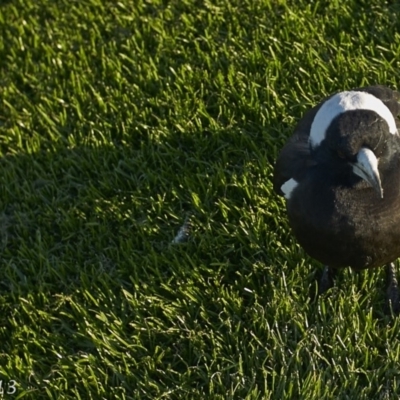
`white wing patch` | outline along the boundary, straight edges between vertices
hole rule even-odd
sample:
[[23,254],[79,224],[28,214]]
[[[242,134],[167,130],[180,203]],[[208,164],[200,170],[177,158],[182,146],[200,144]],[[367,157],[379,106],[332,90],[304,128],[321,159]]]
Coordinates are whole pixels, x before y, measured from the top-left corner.
[[281,189],[284,194],[284,197],[288,200],[290,199],[292,192],[298,185],[298,182],[294,179],[292,178],[287,181],[281,186]]
[[396,123],[394,117],[387,106],[379,99],[371,94],[366,92],[346,91],[335,95],[325,102],[318,111],[311,126],[310,136],[309,139],[312,147],[314,148],[320,144],[325,138],[326,132],[333,119],[343,112],[350,110],[370,110],[375,112],[388,123],[390,133],[395,134],[397,133]]

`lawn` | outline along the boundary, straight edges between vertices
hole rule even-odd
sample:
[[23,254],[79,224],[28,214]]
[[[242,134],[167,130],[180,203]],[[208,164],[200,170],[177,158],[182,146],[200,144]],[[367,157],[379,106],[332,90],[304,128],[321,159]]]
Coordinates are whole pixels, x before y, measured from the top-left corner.
[[[120,0],[1,0],[0,5],[0,313],[0,384],[4,399],[307,399],[396,399],[400,394],[400,319],[384,314],[384,270],[356,274],[347,269],[340,275],[335,288],[314,303],[309,298],[321,265],[307,256],[293,238],[287,223],[284,200],[273,193],[271,181],[274,159],[302,114],[331,92],[377,83],[400,87],[400,4],[394,1],[218,0]],[[188,238],[178,232],[184,223]]]

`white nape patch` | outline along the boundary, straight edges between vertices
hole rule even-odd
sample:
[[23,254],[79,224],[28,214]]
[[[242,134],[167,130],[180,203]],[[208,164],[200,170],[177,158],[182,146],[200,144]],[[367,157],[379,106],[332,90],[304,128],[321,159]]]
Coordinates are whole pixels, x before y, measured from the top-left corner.
[[318,111],[311,126],[310,135],[309,139],[312,147],[314,148],[324,140],[327,130],[333,119],[343,112],[350,110],[370,110],[375,112],[388,123],[390,133],[395,134],[397,133],[396,123],[394,117],[387,106],[379,99],[370,93],[354,91],[345,91],[335,95],[325,102]]
[[292,192],[298,185],[298,182],[294,179],[292,178],[287,181],[281,186],[281,189],[284,194],[284,197],[288,200],[290,199]]

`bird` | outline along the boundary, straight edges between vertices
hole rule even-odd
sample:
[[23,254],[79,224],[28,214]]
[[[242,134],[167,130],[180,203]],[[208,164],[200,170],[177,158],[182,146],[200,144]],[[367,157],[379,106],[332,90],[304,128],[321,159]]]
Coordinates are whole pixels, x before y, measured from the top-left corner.
[[318,283],[318,296],[332,287],[338,271],[348,267],[356,271],[385,266],[387,279],[386,294],[386,305],[396,314],[400,314],[400,297],[396,273],[395,260],[400,257],[400,124],[398,117],[400,113],[400,93],[384,85],[374,85],[334,93],[306,112],[281,150],[274,165],[273,184],[275,192],[285,198],[288,221],[295,238],[307,254],[324,265],[323,271]]

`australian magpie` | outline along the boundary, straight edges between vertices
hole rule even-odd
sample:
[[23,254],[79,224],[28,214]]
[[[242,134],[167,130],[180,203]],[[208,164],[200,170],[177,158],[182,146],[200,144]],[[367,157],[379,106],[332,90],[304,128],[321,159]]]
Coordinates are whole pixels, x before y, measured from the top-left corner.
[[384,86],[370,86],[337,93],[325,99],[305,114],[279,154],[274,171],[274,190],[285,197],[289,222],[295,237],[308,254],[325,265],[319,284],[319,294],[332,287],[335,273],[338,269],[350,266],[356,271],[386,265],[388,282],[387,296],[397,314],[400,310],[399,292],[393,263],[400,255],[400,138],[399,133],[400,123],[396,116],[400,113],[400,93]]

